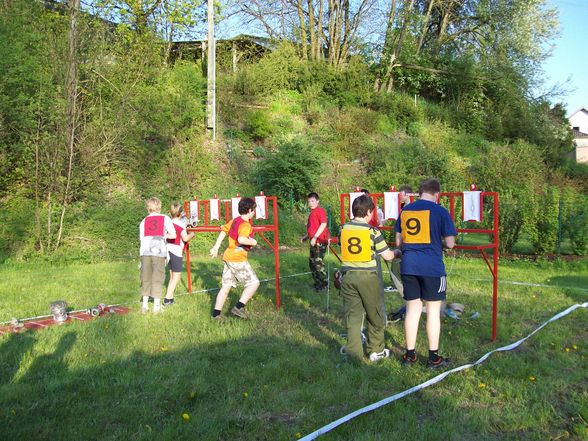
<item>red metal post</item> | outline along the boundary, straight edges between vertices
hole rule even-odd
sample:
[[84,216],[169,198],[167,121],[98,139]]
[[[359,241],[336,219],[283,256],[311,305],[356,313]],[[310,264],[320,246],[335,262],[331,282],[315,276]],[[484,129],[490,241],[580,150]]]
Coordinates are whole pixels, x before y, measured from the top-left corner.
[[191,271],[190,254],[190,250],[188,242],[185,249],[186,253],[186,269],[187,277],[188,293],[192,294],[192,286]]
[[273,206],[273,212],[274,242],[275,271],[276,283],[276,306],[279,310],[281,305],[280,282],[280,271],[279,248],[279,228],[278,215],[277,198],[272,196]]
[[499,208],[498,193],[494,193],[494,202],[493,207],[494,211],[493,216],[494,237],[493,264],[494,268],[493,275],[493,305],[492,328],[492,341],[495,341],[497,337],[497,324],[498,302],[498,270],[499,248]]

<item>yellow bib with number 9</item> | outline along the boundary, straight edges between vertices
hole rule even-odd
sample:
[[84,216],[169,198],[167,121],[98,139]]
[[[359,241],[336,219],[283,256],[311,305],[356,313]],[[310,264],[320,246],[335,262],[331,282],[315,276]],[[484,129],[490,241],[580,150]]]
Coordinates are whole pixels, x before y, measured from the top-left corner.
[[370,231],[369,229],[362,230],[346,229],[344,228],[341,233],[341,242],[342,262],[368,262],[372,259]]
[[431,244],[430,231],[430,211],[426,210],[421,211],[401,211],[401,219],[402,239],[405,244]]

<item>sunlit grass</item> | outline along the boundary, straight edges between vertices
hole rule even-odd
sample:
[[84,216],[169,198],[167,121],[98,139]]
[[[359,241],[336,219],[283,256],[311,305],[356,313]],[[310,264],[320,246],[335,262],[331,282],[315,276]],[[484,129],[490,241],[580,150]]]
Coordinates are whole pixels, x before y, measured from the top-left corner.
[[[158,316],[137,314],[104,316],[88,323],[73,323],[18,335],[0,336],[0,439],[108,439],[287,440],[306,434],[354,410],[421,383],[435,375],[420,363],[407,371],[398,364],[404,343],[401,323],[389,326],[385,338],[395,357],[377,364],[358,366],[342,362],[338,349],[342,344],[341,299],[334,289],[328,295],[315,293],[308,275],[282,279],[282,309],[277,311],[274,304],[275,282],[264,282],[248,307],[253,317],[248,323],[228,316],[221,324],[209,319],[222,267],[219,261],[203,257],[193,259],[194,290],[211,290],[187,296],[184,282],[178,288],[177,304]],[[324,440],[585,439],[588,416],[588,311],[581,309],[547,327],[515,351],[496,354],[480,367],[456,374],[428,389],[360,417],[319,438]],[[555,314],[570,305],[588,300],[587,263],[501,261],[500,280],[536,283],[551,287],[500,284],[498,342],[490,343],[491,275],[482,259],[448,259],[449,300],[466,304],[462,321],[444,320],[440,350],[458,365],[471,362],[490,350],[519,339]],[[63,298],[74,310],[100,303],[126,303],[138,310],[139,289],[137,261],[65,266],[11,264],[0,267],[0,320],[49,313],[49,302]],[[282,253],[282,276],[307,271],[307,257],[304,252]],[[251,262],[261,278],[273,278],[273,256],[253,252]],[[417,348],[421,361],[426,357],[425,332],[421,328]],[[386,294],[389,310],[402,305],[397,294]],[[328,260],[331,271],[337,265],[332,255]],[[481,312],[478,320],[467,319],[475,311]],[[239,293],[234,290],[229,301],[234,304]]]

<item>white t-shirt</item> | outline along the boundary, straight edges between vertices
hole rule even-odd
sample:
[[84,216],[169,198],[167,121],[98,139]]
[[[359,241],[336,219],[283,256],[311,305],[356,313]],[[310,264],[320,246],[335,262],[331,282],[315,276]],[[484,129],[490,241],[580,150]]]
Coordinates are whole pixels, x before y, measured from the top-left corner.
[[180,219],[172,219],[172,223],[182,229],[178,233],[178,229],[176,227],[176,231],[177,235],[176,240],[177,243],[177,238],[179,236],[179,245],[173,244],[169,242],[167,244],[167,248],[168,252],[175,255],[175,256],[182,257],[183,253],[184,246],[184,242],[181,237],[182,232],[185,230],[186,226],[184,222]]
[[154,256],[167,258],[167,242],[164,233],[175,234],[175,229],[171,219],[169,216],[158,213],[149,213],[141,222],[139,227],[140,233],[140,256]]

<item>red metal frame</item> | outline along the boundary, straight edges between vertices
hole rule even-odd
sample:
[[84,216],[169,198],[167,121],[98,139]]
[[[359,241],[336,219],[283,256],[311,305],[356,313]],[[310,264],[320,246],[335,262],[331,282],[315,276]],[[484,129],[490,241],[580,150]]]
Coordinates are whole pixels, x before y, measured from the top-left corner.
[[[488,234],[492,235],[492,242],[487,244],[477,245],[456,245],[454,249],[473,250],[479,250],[488,267],[491,273],[493,281],[492,322],[492,341],[496,341],[497,333],[498,291],[499,244],[499,197],[497,192],[481,192],[482,203],[485,198],[492,198],[492,204],[493,225],[492,229],[472,228],[457,228],[458,234],[462,233],[475,234]],[[461,200],[463,208],[463,192],[441,192],[439,198],[440,200],[445,197],[449,198],[449,212],[455,224],[455,201],[457,197]],[[342,225],[348,220],[347,215],[349,211],[348,203],[349,199],[349,193],[340,195],[340,220]],[[376,206],[383,202],[384,193],[377,193],[368,195],[373,199]],[[379,228],[385,231],[393,231],[393,225],[385,225]],[[492,250],[492,265],[486,252],[486,250]],[[331,249],[336,257],[340,259],[335,250]],[[418,195],[414,194],[411,197],[411,201]]]
[[[54,320],[53,316],[49,315],[36,317],[34,318],[22,319],[20,328],[9,324],[4,324],[0,325],[0,335],[11,333],[19,333],[29,329],[34,330],[43,329],[53,325],[71,323],[75,321],[89,321],[98,318],[85,311],[73,311],[68,313],[67,320],[59,323]],[[122,314],[126,314],[130,312],[130,308],[120,305],[111,305],[105,307],[104,312],[100,316],[111,313]]]
[[[253,220],[253,232],[258,234],[267,243],[274,253],[275,264],[276,296],[276,306],[278,310],[281,306],[280,291],[280,282],[279,271],[280,267],[279,254],[279,238],[278,213],[277,198],[274,196],[266,196],[266,208],[265,212],[268,219],[264,220]],[[219,221],[210,221],[210,200],[202,200],[192,199],[198,202],[199,217],[200,222],[198,226],[186,228],[188,232],[220,232],[222,224],[229,222],[232,218],[232,214],[231,199],[220,199]],[[192,284],[190,264],[190,253],[189,244],[186,244],[186,262],[188,285],[188,292],[192,294]],[[189,206],[190,201],[184,201],[184,213],[190,213]],[[262,233],[271,232],[273,233],[273,243]],[[259,224],[255,224],[254,222],[267,222],[269,219],[273,223]],[[271,202],[271,212],[268,208]]]

